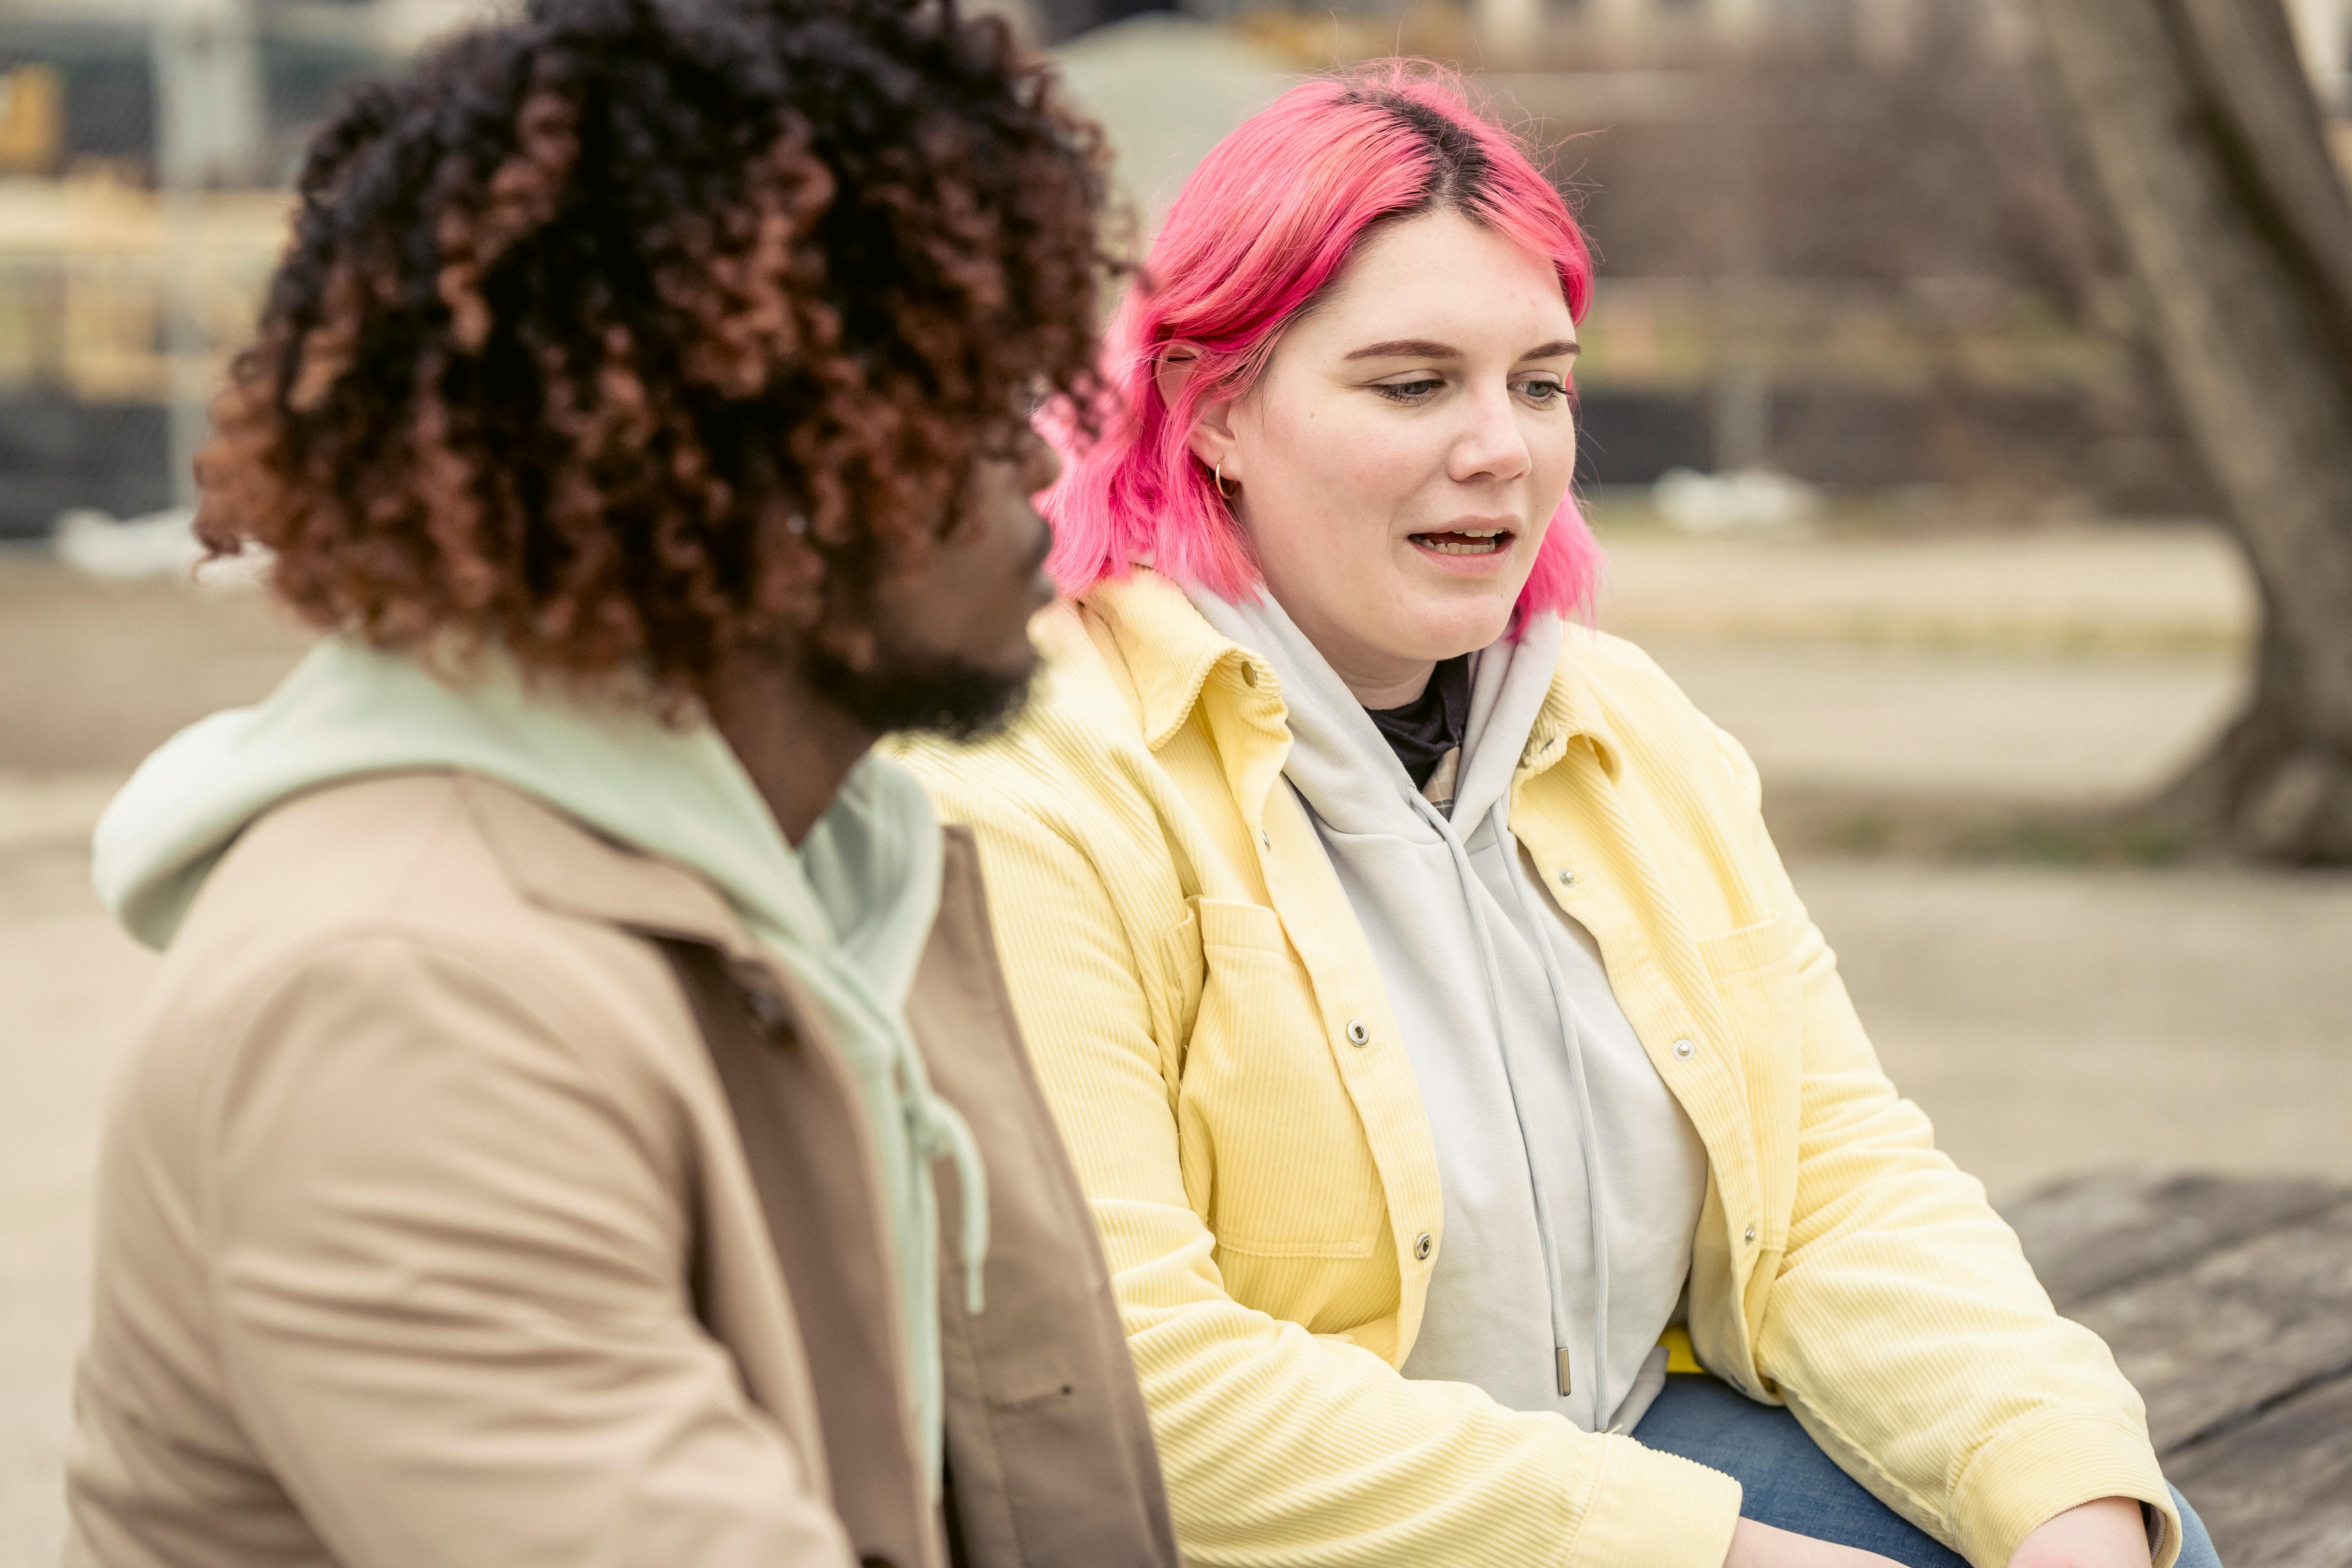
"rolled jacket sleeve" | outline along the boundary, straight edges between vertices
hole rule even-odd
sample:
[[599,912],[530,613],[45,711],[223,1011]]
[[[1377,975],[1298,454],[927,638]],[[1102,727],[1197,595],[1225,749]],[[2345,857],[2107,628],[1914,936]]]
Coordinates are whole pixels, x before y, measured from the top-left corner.
[[576,1017],[494,954],[461,952],[423,934],[352,936],[309,955],[266,990],[223,1041],[207,1089],[200,1202],[235,1416],[337,1561],[359,1568],[541,1563],[852,1568],[849,1544],[782,1431],[746,1397],[730,1355],[697,1323],[688,1287],[692,1228],[677,1111],[601,1043],[600,1021]]

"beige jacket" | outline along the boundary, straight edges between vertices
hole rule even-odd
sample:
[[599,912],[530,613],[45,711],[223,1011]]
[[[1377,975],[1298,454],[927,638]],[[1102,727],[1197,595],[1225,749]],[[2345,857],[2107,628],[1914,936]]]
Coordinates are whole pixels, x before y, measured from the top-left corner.
[[1009,1021],[969,841],[951,834],[942,910],[909,1010],[936,1082],[975,1127],[992,1180],[987,1313],[969,1320],[947,1290],[948,1531],[925,1499],[887,1248],[852,1087],[783,973],[765,958],[721,897],[692,874],[609,844],[523,795],[467,775],[420,773],[362,779],[288,801],[253,826],[221,864],[172,948],[110,1111],[100,1170],[93,1327],[79,1376],[67,1563],[129,1568],[621,1563],[929,1567],[959,1563],[1174,1565],[1150,1438],[1086,1213]]

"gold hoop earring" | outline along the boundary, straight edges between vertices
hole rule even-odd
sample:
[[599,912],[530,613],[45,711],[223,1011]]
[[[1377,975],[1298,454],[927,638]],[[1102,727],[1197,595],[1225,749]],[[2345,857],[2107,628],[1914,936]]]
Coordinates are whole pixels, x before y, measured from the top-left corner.
[[1236,480],[1234,489],[1228,490],[1222,477],[1222,459],[1213,468],[1213,479],[1222,499],[1231,500],[1239,493],[1239,484]]

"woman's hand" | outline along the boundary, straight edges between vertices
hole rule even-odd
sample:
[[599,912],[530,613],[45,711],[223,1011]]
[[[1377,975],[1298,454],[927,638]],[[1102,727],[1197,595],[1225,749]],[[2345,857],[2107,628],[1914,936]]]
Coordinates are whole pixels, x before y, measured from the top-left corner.
[[[2010,1560],[2009,1568],[2147,1568],[2151,1559],[2139,1503],[2129,1499],[2109,1498],[2084,1504],[2053,1517],[2028,1535]],[[1742,1519],[1738,1523],[1724,1568],[1897,1568],[1891,1559]]]
[[2140,1504],[2130,1499],[2108,1498],[2084,1504],[2055,1516],[2029,1533],[2010,1560],[2009,1568],[2148,1568],[2151,1557]]
[[1738,1521],[1731,1547],[1725,1561],[1725,1568],[1900,1568],[1893,1560],[1875,1553],[1825,1542],[1742,1518]]

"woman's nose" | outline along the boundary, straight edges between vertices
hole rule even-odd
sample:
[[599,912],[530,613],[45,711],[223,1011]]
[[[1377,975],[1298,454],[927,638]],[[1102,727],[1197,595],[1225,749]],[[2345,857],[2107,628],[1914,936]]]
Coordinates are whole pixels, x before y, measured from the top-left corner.
[[1466,423],[1454,442],[1450,477],[1461,482],[1484,478],[1509,480],[1524,477],[1530,466],[1530,452],[1507,388],[1465,401]]

